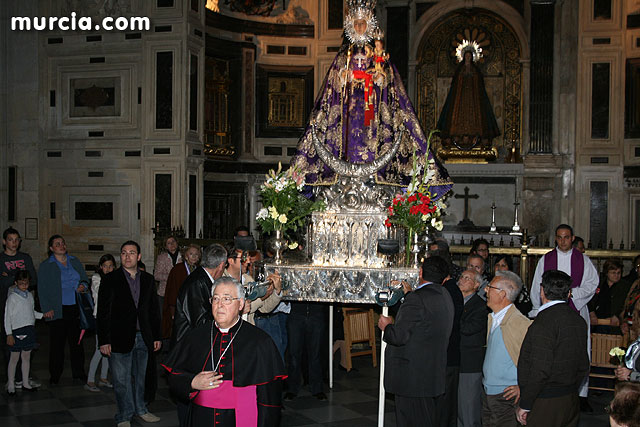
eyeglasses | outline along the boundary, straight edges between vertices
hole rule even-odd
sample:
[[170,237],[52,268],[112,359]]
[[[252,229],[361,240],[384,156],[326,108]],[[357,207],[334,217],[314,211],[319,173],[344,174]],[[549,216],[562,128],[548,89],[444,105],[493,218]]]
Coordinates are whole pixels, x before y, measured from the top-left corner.
[[210,298],[210,303],[214,304],[218,304],[229,305],[235,300],[239,300],[241,298],[226,296],[221,296],[223,297],[218,296],[214,296]]
[[470,276],[466,276],[462,275],[461,277],[460,275],[460,280],[461,280],[465,279],[463,280],[475,281],[475,278]]
[[504,290],[497,287],[492,286],[490,285],[486,285],[486,288],[489,288],[494,289],[498,291],[504,291]]

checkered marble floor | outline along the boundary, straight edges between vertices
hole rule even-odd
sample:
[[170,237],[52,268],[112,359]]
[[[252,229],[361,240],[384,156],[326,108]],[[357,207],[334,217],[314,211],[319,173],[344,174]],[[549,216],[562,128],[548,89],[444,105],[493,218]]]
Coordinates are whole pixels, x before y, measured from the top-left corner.
[[[83,426],[91,427],[114,426],[113,416],[116,410],[113,389],[102,388],[100,392],[94,393],[84,390],[83,384],[72,383],[68,362],[59,385],[52,387],[48,385],[47,351],[48,339],[46,327],[38,326],[39,340],[43,345],[32,357],[32,376],[44,383],[38,392],[33,393],[17,390],[17,396],[9,398],[5,392],[0,393],[0,427],[54,426],[58,427]],[[352,427],[376,426],[378,409],[378,369],[372,367],[370,357],[354,358],[354,367],[358,370],[348,373],[334,369],[334,386],[331,390],[325,385],[328,401],[319,401],[304,388],[295,400],[284,403],[281,427],[347,426]],[[160,376],[156,399],[149,407],[150,412],[161,417],[161,421],[152,425],[159,427],[178,425],[175,405],[170,399],[165,377]],[[608,417],[604,411],[604,407],[612,397],[611,392],[590,396],[590,402],[596,412],[582,415],[580,427],[595,427],[608,426]],[[395,426],[393,399],[387,399],[385,409],[385,426]],[[84,367],[88,368],[88,360],[93,352],[93,336],[84,339],[87,361]],[[140,426],[148,424],[137,418],[131,425]],[[6,383],[5,369],[1,369],[2,381]]]

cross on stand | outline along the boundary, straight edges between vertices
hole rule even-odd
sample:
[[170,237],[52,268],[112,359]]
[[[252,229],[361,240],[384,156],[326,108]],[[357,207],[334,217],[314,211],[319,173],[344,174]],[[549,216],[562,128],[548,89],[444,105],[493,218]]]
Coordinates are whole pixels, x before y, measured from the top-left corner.
[[460,221],[458,225],[463,226],[474,226],[473,222],[469,218],[469,199],[478,199],[479,195],[475,194],[471,195],[469,193],[469,188],[465,186],[464,191],[464,195],[460,195],[458,194],[454,195],[454,198],[459,199],[464,199],[464,218]]

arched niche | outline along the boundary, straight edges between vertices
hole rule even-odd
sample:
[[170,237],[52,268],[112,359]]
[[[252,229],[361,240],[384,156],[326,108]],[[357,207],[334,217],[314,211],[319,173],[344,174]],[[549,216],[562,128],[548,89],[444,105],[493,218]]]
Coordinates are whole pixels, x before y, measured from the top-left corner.
[[[513,145],[520,149],[523,137],[523,129],[526,105],[523,101],[528,90],[528,83],[525,78],[529,74],[524,72],[523,64],[528,67],[528,45],[524,37],[522,17],[510,7],[503,4],[500,11],[508,16],[510,22],[501,14],[485,8],[452,8],[453,5],[442,6],[437,11],[435,6],[422,16],[418,22],[417,28],[421,28],[419,43],[415,43],[418,39],[414,36],[413,51],[415,104],[418,115],[425,130],[434,129],[451,83],[451,79],[457,65],[455,50],[457,43],[463,39],[474,38],[483,45],[485,56],[481,62],[477,63],[485,77],[485,85],[501,131],[501,136],[495,139],[493,145],[498,148],[501,157]],[[516,30],[509,22],[517,23]]]

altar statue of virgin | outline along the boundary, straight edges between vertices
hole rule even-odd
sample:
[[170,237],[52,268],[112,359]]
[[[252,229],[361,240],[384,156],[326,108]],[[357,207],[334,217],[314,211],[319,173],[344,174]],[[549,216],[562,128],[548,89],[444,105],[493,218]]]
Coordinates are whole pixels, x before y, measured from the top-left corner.
[[427,140],[417,118],[399,75],[384,47],[383,34],[377,24],[375,14],[375,0],[347,0],[348,12],[345,17],[343,43],[327,73],[310,116],[309,124],[298,144],[297,151],[291,162],[305,174],[305,182],[309,185],[330,185],[335,183],[338,177],[334,170],[321,160],[314,145],[312,126],[318,139],[333,157],[352,164],[370,164],[395,150],[391,159],[372,176],[375,183],[403,187],[408,185],[411,179],[414,151],[421,168],[427,163],[430,172],[430,190],[436,199],[451,189],[452,183],[446,171],[429,150],[429,163],[425,161],[428,148]]
[[501,134],[489,99],[486,91],[483,77],[481,71],[475,64],[482,56],[482,50],[475,41],[464,40],[456,49],[456,55],[460,63],[455,71],[449,92],[441,112],[437,125],[444,146],[453,146],[462,150],[470,150],[474,148],[491,149],[491,140]]

